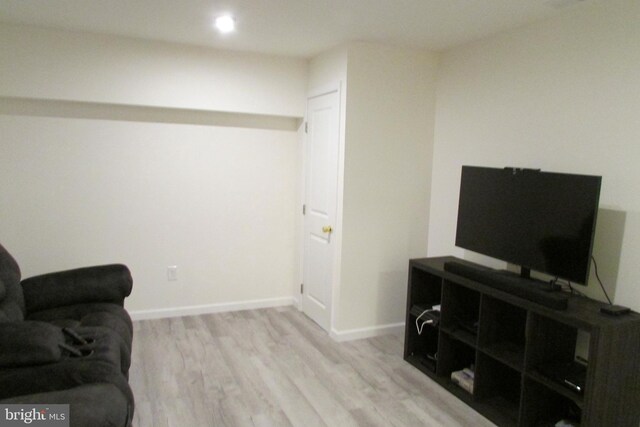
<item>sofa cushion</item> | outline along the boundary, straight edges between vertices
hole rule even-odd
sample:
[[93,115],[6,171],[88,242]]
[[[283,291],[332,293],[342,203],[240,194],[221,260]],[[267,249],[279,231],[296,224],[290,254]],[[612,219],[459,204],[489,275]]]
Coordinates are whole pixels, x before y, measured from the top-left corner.
[[29,313],[28,320],[34,320],[45,321],[63,327],[69,327],[74,328],[88,326],[106,327],[118,333],[126,345],[129,351],[131,351],[133,328],[130,316],[124,308],[115,304],[105,303],[88,303],[55,308]]
[[106,383],[95,383],[64,390],[26,395],[14,397],[0,401],[4,404],[41,404],[45,402],[49,404],[70,404],[70,414],[69,419],[71,427],[121,427],[130,425],[132,412],[127,400],[120,390],[112,384]]
[[59,363],[56,363],[0,370],[0,399],[6,399],[16,396],[64,390],[88,384],[101,383],[110,383],[117,387],[133,407],[134,398],[126,378],[121,372],[119,366],[104,360],[98,360],[94,358],[63,358]]
[[0,322],[5,321],[15,321],[24,319],[25,305],[21,284],[20,285],[21,273],[18,264],[5,248],[0,243]]
[[5,368],[24,366],[58,362],[62,356],[62,351],[60,345],[65,343],[65,338],[61,329],[53,325],[43,322],[20,321],[16,322],[0,322],[0,369]]

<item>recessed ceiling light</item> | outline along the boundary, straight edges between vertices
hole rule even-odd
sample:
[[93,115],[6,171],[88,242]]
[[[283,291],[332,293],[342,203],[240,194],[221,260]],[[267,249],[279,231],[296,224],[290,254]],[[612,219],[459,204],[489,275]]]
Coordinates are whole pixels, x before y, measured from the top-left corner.
[[233,17],[229,15],[223,15],[215,18],[215,27],[222,33],[229,33],[235,31],[235,21]]

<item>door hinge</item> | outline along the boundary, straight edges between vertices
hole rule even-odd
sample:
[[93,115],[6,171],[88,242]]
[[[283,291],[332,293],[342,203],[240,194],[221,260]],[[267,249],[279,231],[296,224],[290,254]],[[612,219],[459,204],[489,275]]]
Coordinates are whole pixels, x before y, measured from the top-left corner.
[[306,133],[308,133],[308,122],[305,122],[304,131]]
[[302,209],[302,214],[305,215],[306,215],[306,204],[303,204]]
[[301,284],[300,287],[300,293],[303,294],[304,286],[304,284]]

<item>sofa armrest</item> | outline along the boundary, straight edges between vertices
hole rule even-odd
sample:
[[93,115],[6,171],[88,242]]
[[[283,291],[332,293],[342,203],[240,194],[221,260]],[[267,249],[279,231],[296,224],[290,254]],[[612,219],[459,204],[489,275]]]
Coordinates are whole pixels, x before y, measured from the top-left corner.
[[5,368],[38,365],[57,362],[61,359],[62,351],[60,344],[65,344],[65,338],[61,328],[44,322],[30,321],[20,321],[18,322],[6,322],[0,323],[0,369]]
[[82,268],[53,273],[32,277],[22,281],[26,310],[28,314],[41,310],[83,303],[112,303],[123,306],[124,300],[131,292],[133,281],[129,270],[125,265],[117,264]]

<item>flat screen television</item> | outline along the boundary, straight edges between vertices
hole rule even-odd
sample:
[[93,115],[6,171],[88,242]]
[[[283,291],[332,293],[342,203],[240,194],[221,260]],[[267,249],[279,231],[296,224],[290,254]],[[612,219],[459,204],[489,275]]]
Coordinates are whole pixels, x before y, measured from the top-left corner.
[[455,245],[459,247],[520,266],[524,277],[528,277],[531,270],[537,271],[583,285],[587,283],[601,186],[601,177],[595,176],[544,172],[528,169],[463,166],[462,171]]

